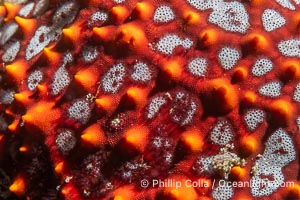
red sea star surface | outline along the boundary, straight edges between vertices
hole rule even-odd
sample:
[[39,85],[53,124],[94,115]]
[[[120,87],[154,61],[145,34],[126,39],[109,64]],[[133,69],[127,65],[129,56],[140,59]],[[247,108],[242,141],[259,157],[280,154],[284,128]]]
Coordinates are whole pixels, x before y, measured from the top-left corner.
[[96,200],[100,199],[115,200],[203,200],[300,199],[299,149],[300,145],[300,0],[95,0],[0,0],[0,57],[2,64],[0,68],[0,199],[53,200],[63,199],[72,200]]

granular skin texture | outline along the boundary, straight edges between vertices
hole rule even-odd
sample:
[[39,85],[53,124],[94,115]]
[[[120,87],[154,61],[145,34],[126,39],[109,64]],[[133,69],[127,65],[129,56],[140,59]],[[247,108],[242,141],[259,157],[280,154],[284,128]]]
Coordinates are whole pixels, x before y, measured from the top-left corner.
[[211,0],[166,0],[5,0],[0,3],[0,199],[53,200],[63,199],[70,200],[199,200],[284,199],[300,200],[299,152],[300,142],[300,0],[243,0],[239,1]]

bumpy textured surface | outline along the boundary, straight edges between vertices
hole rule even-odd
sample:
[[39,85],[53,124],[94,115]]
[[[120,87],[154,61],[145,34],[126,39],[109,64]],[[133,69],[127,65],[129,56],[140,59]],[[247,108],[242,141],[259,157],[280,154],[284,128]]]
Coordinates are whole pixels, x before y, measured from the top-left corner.
[[[300,0],[169,0],[4,0],[0,2],[0,151],[0,199],[9,200],[23,199],[42,200],[96,200],[100,199],[115,200],[203,200],[300,199],[299,149],[300,141]],[[160,185],[154,185],[159,179]],[[188,181],[193,181],[194,185],[190,185]]]

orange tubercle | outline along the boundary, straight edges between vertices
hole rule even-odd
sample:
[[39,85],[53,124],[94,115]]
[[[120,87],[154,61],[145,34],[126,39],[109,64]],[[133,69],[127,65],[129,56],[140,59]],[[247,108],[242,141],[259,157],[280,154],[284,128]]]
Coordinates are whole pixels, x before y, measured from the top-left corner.
[[69,183],[65,185],[64,185],[62,189],[61,188],[61,193],[65,198],[66,199],[79,199],[79,195],[80,196],[77,191],[74,185]]
[[8,127],[9,130],[13,132],[14,132],[18,129],[20,121],[19,119],[15,119]]
[[9,190],[18,196],[23,196],[26,191],[26,187],[24,178],[20,176],[19,176],[13,181],[14,182],[10,185]]
[[214,29],[205,29],[200,33],[199,38],[200,45],[207,48],[208,47],[212,46],[218,42],[218,32]]
[[268,108],[270,112],[271,122],[278,125],[280,124],[282,125],[286,125],[290,123],[293,118],[294,114],[294,108],[292,104],[289,101],[281,99],[277,99],[279,100],[274,100],[269,106]]
[[162,68],[167,75],[168,76],[172,79],[176,79],[175,80],[180,78],[183,70],[183,66],[182,59],[180,58],[174,58],[164,62],[162,66]]
[[134,187],[131,185],[128,185],[121,187],[115,190],[112,195],[112,199],[115,200],[122,200],[133,199],[135,194],[134,191]]
[[118,195],[114,197],[114,200],[124,200],[123,196],[119,195]]
[[71,26],[67,28],[65,28],[62,30],[64,37],[68,39],[70,42],[71,40],[73,44],[76,44],[78,41],[80,36],[81,30],[80,26],[78,26],[80,25],[75,23]]
[[29,69],[29,65],[23,60],[17,60],[11,64],[6,66],[6,70],[9,75],[15,80],[18,82],[23,80],[26,79],[27,75],[26,71]]
[[269,49],[270,45],[270,43],[266,37],[262,34],[258,33],[252,33],[247,35],[242,38],[242,42],[243,52],[245,52],[245,54],[259,53],[264,52]]
[[128,97],[130,97],[138,107],[144,106],[147,101],[147,97],[149,92],[149,90],[147,87],[146,89],[137,87],[132,87],[128,89],[127,92]]
[[96,68],[92,67],[88,68],[81,70],[76,73],[74,77],[76,81],[77,82],[85,89],[91,93],[93,93],[98,80],[98,72]]
[[299,12],[294,14],[293,14],[292,18],[290,20],[290,27],[292,31],[299,31],[300,27],[300,14]]
[[239,146],[240,144],[240,151],[242,155],[243,153],[243,156],[247,156],[251,155],[257,151],[258,147],[257,140],[256,141],[255,137],[251,136],[245,136],[241,138],[240,142]]
[[238,98],[237,93],[235,87],[228,82],[228,80],[222,79],[215,79],[210,81],[204,86],[203,97],[203,101],[205,105],[204,108],[208,113],[221,114],[227,113],[233,110],[238,104]]
[[230,172],[230,177],[234,179],[235,180],[243,180],[245,178],[246,174],[246,169],[239,166],[236,166],[232,168]]
[[28,151],[28,147],[26,146],[21,146],[20,148],[19,146],[19,151],[22,152],[27,152]]
[[259,6],[265,2],[265,0],[250,0],[251,5],[255,6]]
[[236,198],[234,199],[239,200],[252,200],[251,196],[249,194],[245,194],[245,193],[246,192],[242,191],[236,194]]
[[54,168],[54,171],[58,174],[62,174],[64,170],[65,166],[65,164],[62,160],[61,162],[57,163]]
[[201,135],[200,131],[199,131],[195,129],[190,129],[192,130],[188,130],[182,134],[181,140],[187,145],[192,152],[197,152],[201,151],[204,144],[203,137],[202,139]]
[[110,113],[114,111],[117,106],[117,104],[116,99],[112,96],[102,96],[98,98],[95,101],[97,107],[105,111],[106,112]]
[[151,3],[145,2],[138,2],[136,5],[135,10],[137,17],[142,20],[147,20],[151,18],[153,14],[154,9],[153,5],[149,4]]
[[191,181],[185,178],[177,177],[179,178],[175,177],[171,179],[175,184],[168,187],[163,188],[163,198],[168,199],[182,200],[191,199],[197,199],[198,196],[194,188],[190,185],[191,183]]
[[208,178],[199,178],[199,179],[195,181],[198,183],[196,189],[200,194],[204,195],[208,193],[211,189],[212,185],[212,180]]
[[6,108],[8,109],[5,109],[5,114],[9,115],[10,116],[15,116],[15,114],[10,108]]
[[234,71],[233,75],[232,76],[232,83],[235,83],[240,82],[246,80],[248,76],[248,72],[246,68],[242,67],[237,67]]
[[45,132],[49,132],[47,131],[54,129],[53,124],[59,119],[61,115],[61,111],[59,109],[55,109],[54,106],[54,102],[40,101],[27,110],[26,114],[22,116],[23,121],[24,119],[25,125],[28,124],[36,126],[36,127]]
[[296,79],[300,77],[300,69],[299,62],[295,60],[288,60],[284,62],[283,61],[281,68],[281,77],[285,80],[291,80]]
[[24,34],[28,37],[31,37],[35,30],[36,30],[37,26],[37,20],[35,19],[28,19],[17,16],[15,18],[16,23],[21,27],[23,34]]
[[288,199],[294,200],[299,199],[300,199],[300,183],[296,183],[298,182],[295,183],[292,185],[288,187],[288,195],[287,193],[288,197],[287,195]]
[[14,97],[16,101],[22,104],[27,106],[31,104],[29,103],[32,103],[32,99],[31,101],[30,96],[33,94],[29,91],[22,91],[24,92],[16,93],[15,92]]
[[55,52],[51,47],[47,47],[43,49],[43,54],[46,59],[51,63],[54,64],[59,62],[61,58],[61,54],[57,52]]
[[183,13],[183,17],[185,21],[188,25],[199,24],[201,20],[201,18],[199,14],[193,11],[186,11]]
[[111,14],[116,23],[120,24],[123,23],[130,14],[130,11],[124,6],[114,6],[111,10]]
[[48,89],[46,85],[42,84],[38,84],[36,88],[37,88],[37,89],[40,93],[42,95],[46,95],[48,91]]
[[16,16],[19,11],[21,7],[21,5],[14,4],[6,2],[4,2],[4,7],[6,8],[7,14],[6,18],[3,20],[6,22],[12,19]]
[[125,44],[135,48],[144,48],[148,43],[145,33],[138,25],[132,23],[128,23],[121,26],[120,26],[115,35],[115,41],[121,44]]
[[81,140],[85,143],[86,143],[95,147],[98,147],[104,144],[106,139],[104,132],[101,129],[99,125],[100,124],[94,124],[88,127],[88,128],[84,130],[81,136]]
[[147,141],[147,135],[149,134],[149,130],[148,127],[142,125],[139,125],[131,127],[129,129],[125,131],[124,135],[125,139],[128,144],[133,146],[134,147],[138,150],[142,152],[144,151]]
[[114,32],[115,34],[116,28],[115,26],[105,26],[103,27],[94,27],[93,29],[93,33],[95,37],[101,41],[106,42],[110,41],[112,39],[113,35]]
[[5,6],[0,6],[0,16],[5,16],[6,14],[6,10]]
[[243,102],[249,105],[251,105],[255,103],[257,99],[257,96],[254,92],[250,91],[246,91],[243,98]]

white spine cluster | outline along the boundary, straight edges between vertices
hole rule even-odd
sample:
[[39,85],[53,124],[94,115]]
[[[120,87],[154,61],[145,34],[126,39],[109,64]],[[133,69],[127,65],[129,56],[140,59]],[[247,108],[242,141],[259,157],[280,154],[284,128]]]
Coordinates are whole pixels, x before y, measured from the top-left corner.
[[90,116],[91,112],[91,109],[88,102],[84,100],[76,100],[68,109],[68,114],[71,119],[81,122],[83,124],[85,124],[88,120]]
[[134,161],[132,162],[127,162],[124,167],[123,165],[123,170],[121,171],[123,171],[121,175],[123,179],[128,180],[130,183],[134,177],[134,174],[139,171],[144,169],[148,169],[150,166],[147,165],[147,163],[145,163],[142,161],[134,162]]
[[73,55],[69,52],[65,54],[63,58],[63,65],[67,65],[72,63],[74,60]]
[[169,152],[168,152],[164,154],[163,157],[166,164],[171,164],[173,160],[173,154]]
[[265,114],[263,110],[257,109],[252,109],[248,111],[244,117],[244,120],[247,126],[247,127],[250,131],[254,131],[264,120],[265,118]]
[[29,15],[32,11],[34,6],[34,2],[31,2],[29,3],[24,6],[19,10],[19,14],[21,17],[25,17],[29,16]]
[[[288,164],[296,158],[296,152],[291,138],[283,129],[279,129],[270,136],[266,143],[266,147],[264,152],[262,156],[256,161],[255,165],[252,169],[254,172],[253,176],[251,180],[252,183],[251,192],[254,197],[260,197],[269,195],[276,191],[284,181],[284,177],[282,172],[282,168]],[[272,177],[272,179],[264,178],[270,176]]]
[[170,114],[173,121],[178,124],[182,126],[184,126],[190,124],[192,121],[194,116],[197,109],[197,105],[196,104],[187,93],[183,92],[177,92],[179,93],[175,93],[173,98],[172,99],[173,106],[170,108],[169,113]]
[[6,50],[2,56],[2,60],[5,62],[10,62],[14,61],[16,57],[20,50],[20,42],[18,41],[11,43]]
[[187,38],[185,39],[181,39],[178,35],[174,34],[168,34],[160,38],[160,39],[156,45],[156,49],[160,52],[166,55],[171,55],[176,47],[178,46],[182,46],[186,49],[188,49],[192,47],[193,43],[194,42]]
[[266,147],[264,152],[263,157],[268,160],[268,164],[273,165],[281,166],[282,167],[286,165],[292,161],[296,158],[296,152],[293,143],[292,138],[282,129],[278,129],[276,132],[271,135],[266,143]]
[[188,3],[195,8],[199,10],[204,10],[217,8],[223,1],[221,0],[209,0],[211,1],[203,0],[187,0]]
[[235,1],[233,2],[224,2],[218,5],[209,16],[209,22],[215,24],[224,29],[227,31],[245,33],[249,27],[250,26],[249,21],[249,17],[247,12],[243,4],[239,2]]
[[159,111],[162,106],[167,103],[166,99],[165,98],[161,96],[156,96],[158,97],[153,98],[148,106],[147,111],[147,115],[146,115],[148,119],[152,119]]
[[4,45],[7,41],[11,39],[14,34],[15,34],[18,29],[18,24],[14,22],[9,22],[11,23],[7,23],[1,28],[0,33],[1,33],[0,36],[0,45]]
[[68,154],[75,146],[76,144],[76,138],[74,132],[68,129],[62,129],[58,131],[55,142],[58,150],[64,155]]
[[92,15],[89,20],[88,23],[89,25],[93,25],[95,23],[101,22],[105,22],[108,18],[108,14],[106,12],[102,11],[98,11],[93,14]]
[[[253,196],[254,197],[258,197],[267,196],[271,194],[275,191],[280,187],[284,181],[284,177],[280,167],[276,166],[269,166],[258,165],[256,175],[252,177],[251,182],[251,192]],[[272,177],[272,179],[264,178],[266,177]]]
[[27,82],[27,86],[30,91],[31,91],[35,90],[36,86],[43,80],[43,75],[42,71],[38,70],[36,70],[32,72],[28,77]]
[[300,134],[300,115],[298,118],[297,116],[296,123],[298,127],[298,131]]
[[62,66],[55,72],[54,76],[53,81],[51,85],[52,93],[54,95],[56,95],[60,93],[70,84],[71,80],[71,79],[68,72],[64,66]]
[[163,138],[163,137],[158,136],[153,138],[151,143],[152,145],[151,149],[155,148],[153,149],[156,151],[157,149],[160,153],[159,154],[162,159],[163,157],[163,162],[168,165],[171,164],[172,160],[173,160],[173,156],[170,150],[172,147],[171,141],[167,138]]
[[197,77],[204,77],[206,72],[207,72],[207,70],[208,64],[207,59],[199,57],[193,59],[189,62],[187,68],[188,66],[188,71],[193,75]]
[[254,76],[262,76],[266,74],[272,70],[273,68],[273,64],[271,60],[266,58],[262,58],[258,60],[257,60],[252,68],[252,70],[251,71]]
[[138,62],[136,63],[135,63],[133,67],[134,69],[133,73],[131,74],[131,78],[135,81],[140,81],[145,83],[151,80],[152,78],[152,74],[147,64],[142,62]]
[[12,90],[1,90],[0,88],[0,103],[5,104],[11,104],[14,100],[14,96],[15,92]]
[[112,0],[116,3],[119,4],[125,2],[127,0]]
[[288,40],[284,40],[279,43],[278,46],[279,51],[284,55],[290,57],[300,57],[300,39],[290,39]]
[[26,60],[30,60],[33,57],[41,52],[54,38],[52,38],[50,33],[51,31],[51,27],[44,26],[40,26],[36,31],[34,36],[31,39],[26,49],[26,54],[25,56]]
[[297,102],[300,102],[300,83],[298,83],[295,88],[294,95],[293,96],[293,100]]
[[229,70],[233,68],[239,60],[240,58],[240,53],[237,49],[229,47],[223,47],[219,53],[218,56],[219,61],[221,65],[225,70]]
[[8,124],[6,120],[5,119],[1,113],[0,118],[0,131],[6,131],[6,130],[8,126]]
[[41,0],[37,2],[35,6],[35,8],[33,12],[33,16],[38,16],[44,13],[44,11],[48,8],[49,2],[49,0]]
[[154,137],[152,143],[154,147],[158,149],[163,148],[161,147],[167,148],[171,146],[169,139],[167,139],[157,136],[158,137]]
[[281,83],[276,81],[272,81],[272,82],[267,83],[262,86],[259,90],[259,94],[261,94],[261,95],[273,98],[278,97],[281,95],[281,91],[282,85]]
[[179,90],[181,91],[176,91],[171,93],[167,92],[163,95],[158,95],[152,99],[147,107],[146,116],[147,119],[152,119],[158,113],[162,106],[163,106],[168,103],[169,104],[168,111],[171,120],[177,124],[181,126],[183,126],[187,125],[191,123],[197,110],[197,104],[189,94],[188,92],[183,91]]
[[153,20],[157,23],[166,23],[171,21],[174,20],[175,16],[175,15],[172,9],[168,6],[162,5],[164,6],[160,6],[157,8],[156,9],[154,13]]
[[102,87],[103,91],[110,93],[115,93],[119,90],[122,85],[126,74],[126,70],[122,63],[118,63],[120,64],[115,65],[111,68],[108,71],[104,76],[102,80]]
[[212,174],[214,170],[213,169],[213,164],[212,166],[213,158],[215,157],[211,156],[207,157],[200,156],[197,160],[196,163],[196,167],[193,167],[194,170],[199,174],[207,173],[208,174]]
[[285,19],[280,13],[273,9],[265,9],[262,15],[262,19],[263,25],[265,30],[269,32],[277,29],[285,25],[286,21]]
[[212,198],[213,196],[214,200],[228,200],[232,198],[234,194],[234,192],[232,184],[230,182],[223,180],[223,183],[221,181],[219,182],[223,184],[218,185],[217,187],[213,189],[212,194]]
[[62,27],[66,25],[71,23],[75,18],[77,14],[78,10],[78,6],[77,3],[70,1],[68,1],[65,3],[59,8],[57,10],[54,14],[53,17],[53,21],[55,24],[55,26],[59,26]]
[[[282,6],[282,7],[287,8],[291,10],[295,10],[296,9],[292,2],[290,1],[292,0],[276,0],[276,2]],[[293,0],[297,5],[300,4],[300,1],[298,0]]]
[[29,0],[4,0],[7,2],[14,4],[23,4],[27,2]]
[[227,144],[231,141],[233,140],[234,133],[233,132],[230,122],[226,120],[219,120],[214,126],[210,133],[210,140],[216,144],[223,146]]
[[84,48],[82,52],[82,54],[84,61],[88,63],[92,62],[98,57],[99,53],[95,47],[87,46],[89,47]]

